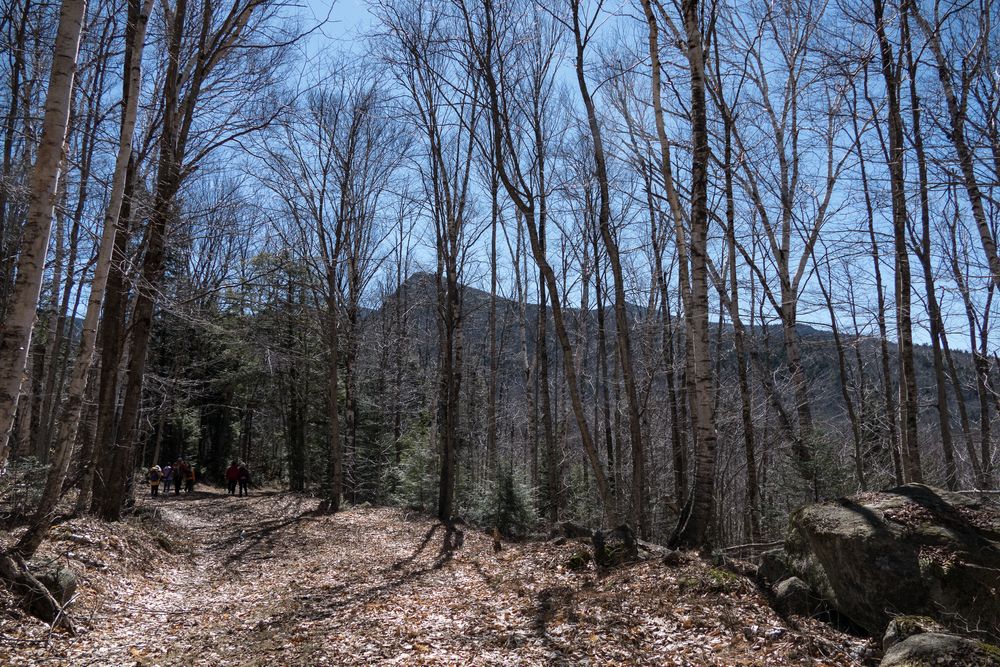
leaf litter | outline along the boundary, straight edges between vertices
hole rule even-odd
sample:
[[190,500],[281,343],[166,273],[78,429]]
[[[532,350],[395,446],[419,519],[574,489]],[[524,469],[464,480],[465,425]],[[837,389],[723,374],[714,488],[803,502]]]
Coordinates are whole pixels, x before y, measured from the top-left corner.
[[582,545],[575,541],[506,543],[498,553],[489,534],[463,525],[450,530],[426,515],[395,508],[356,507],[330,517],[316,513],[318,501],[287,493],[262,493],[243,499],[208,493],[157,500],[143,498],[135,515],[115,525],[84,517],[59,525],[39,556],[57,560],[76,571],[81,585],[71,611],[80,631],[77,637],[66,636],[19,612],[7,591],[0,592],[0,664],[16,667],[31,665],[214,666],[398,665],[864,665],[876,654],[872,641],[842,633],[814,619],[780,617],[750,580],[715,568],[689,553],[674,567],[655,558],[612,570],[566,566]]

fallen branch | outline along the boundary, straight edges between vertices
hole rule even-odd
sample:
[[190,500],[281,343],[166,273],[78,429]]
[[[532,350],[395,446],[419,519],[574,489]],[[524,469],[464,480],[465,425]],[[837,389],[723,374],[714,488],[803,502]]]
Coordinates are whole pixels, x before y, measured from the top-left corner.
[[750,543],[739,545],[735,545],[723,548],[723,551],[734,551],[758,548],[769,548],[779,546],[784,544],[784,540],[777,540],[777,541],[758,543]]

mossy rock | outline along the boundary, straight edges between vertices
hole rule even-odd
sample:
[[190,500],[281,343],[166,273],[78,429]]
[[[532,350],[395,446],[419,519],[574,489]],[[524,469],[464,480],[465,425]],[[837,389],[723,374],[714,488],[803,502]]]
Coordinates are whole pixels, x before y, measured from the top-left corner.
[[1000,568],[1000,543],[993,528],[1000,519],[1000,508],[993,504],[921,484],[910,484],[883,492],[869,492],[850,497],[803,507],[792,514],[785,546],[793,573],[808,583],[813,591],[844,615],[875,636],[882,636],[893,617],[891,613],[928,616],[947,626],[950,619],[958,618],[985,633],[987,639],[1000,641],[1000,579],[995,574]]
[[578,550],[566,561],[565,566],[569,569],[575,571],[586,569],[591,561],[592,557],[588,550]]
[[905,639],[888,650],[880,663],[880,667],[1000,667],[1000,650],[989,644],[955,635],[939,633],[921,633]]
[[708,570],[708,589],[713,592],[735,592],[743,589],[745,585],[745,580],[741,577],[729,571],[719,568],[712,568]]
[[942,625],[929,616],[915,615],[902,615],[893,618],[889,624],[883,638],[883,650],[887,651],[897,644],[915,635],[926,633],[947,633],[947,629]]

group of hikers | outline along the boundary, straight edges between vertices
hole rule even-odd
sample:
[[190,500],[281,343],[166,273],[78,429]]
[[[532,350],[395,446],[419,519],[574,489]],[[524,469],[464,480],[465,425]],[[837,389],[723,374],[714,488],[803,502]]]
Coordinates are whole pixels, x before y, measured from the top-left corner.
[[196,469],[193,465],[181,459],[177,459],[173,465],[168,464],[162,468],[158,465],[154,465],[147,473],[147,479],[150,484],[152,497],[159,495],[159,487],[162,482],[167,495],[173,487],[175,495],[179,495],[183,484],[186,493],[193,493],[196,476]]
[[239,490],[239,496],[248,495],[248,488],[250,481],[250,473],[248,468],[245,463],[239,462],[234,460],[225,472],[229,495],[234,495],[238,484]]
[[[196,471],[195,466],[179,458],[173,465],[168,464],[162,468],[158,465],[153,465],[145,475],[150,486],[152,496],[159,496],[160,484],[164,485],[165,494],[169,494],[172,488],[176,496],[180,494],[182,483],[187,494],[193,492],[196,478]],[[225,472],[229,495],[235,495],[238,487],[240,496],[248,495],[248,489],[250,482],[250,471],[245,463],[234,460]]]

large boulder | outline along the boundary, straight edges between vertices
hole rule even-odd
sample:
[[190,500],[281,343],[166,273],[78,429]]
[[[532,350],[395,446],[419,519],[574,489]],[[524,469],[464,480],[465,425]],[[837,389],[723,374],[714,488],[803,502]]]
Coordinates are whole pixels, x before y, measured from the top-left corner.
[[955,635],[938,633],[924,633],[912,636],[889,649],[880,663],[880,667],[1000,667],[1000,649],[986,643]]
[[849,498],[802,507],[792,515],[786,545],[792,571],[840,612],[877,637],[883,633],[892,617],[902,614],[929,616],[950,627],[976,628],[995,641],[1000,639],[1000,510],[996,505],[921,484],[910,484],[884,492],[865,492]]

